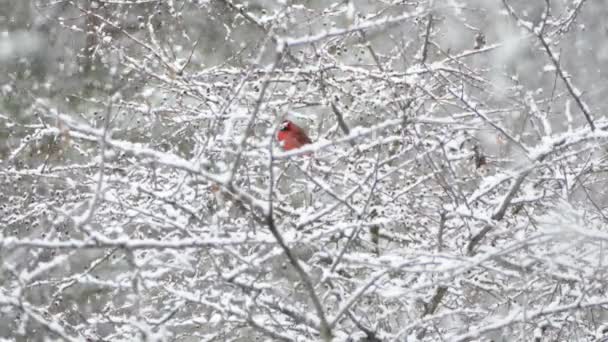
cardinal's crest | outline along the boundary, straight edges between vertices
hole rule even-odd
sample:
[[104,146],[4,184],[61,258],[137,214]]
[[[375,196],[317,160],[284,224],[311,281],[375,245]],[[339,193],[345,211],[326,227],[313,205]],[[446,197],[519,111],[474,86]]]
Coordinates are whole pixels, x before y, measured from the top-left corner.
[[281,131],[283,131],[287,130],[290,123],[289,121],[283,121],[279,127],[280,132]]

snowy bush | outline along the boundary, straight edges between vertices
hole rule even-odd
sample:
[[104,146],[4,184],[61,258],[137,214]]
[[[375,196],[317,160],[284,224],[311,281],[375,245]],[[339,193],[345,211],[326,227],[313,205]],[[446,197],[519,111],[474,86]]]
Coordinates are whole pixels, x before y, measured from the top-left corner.
[[[608,240],[606,181],[608,129],[605,74],[608,7],[586,0],[418,1],[389,0],[303,1],[103,0],[13,1],[0,5],[0,311],[0,339],[13,340],[122,341],[591,341],[605,336],[608,302],[605,244]],[[313,143],[285,152],[275,136],[285,118],[305,127]]]

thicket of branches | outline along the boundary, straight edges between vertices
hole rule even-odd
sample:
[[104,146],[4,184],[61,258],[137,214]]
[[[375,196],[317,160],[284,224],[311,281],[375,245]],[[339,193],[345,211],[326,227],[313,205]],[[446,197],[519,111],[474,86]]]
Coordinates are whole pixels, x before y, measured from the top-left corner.
[[[603,337],[608,304],[604,243],[608,240],[606,198],[608,121],[604,114],[606,47],[605,6],[600,2],[577,0],[430,1],[248,1],[123,0],[61,1],[13,1],[1,6],[0,35],[0,129],[0,337],[10,340],[125,341],[250,341],[255,340],[334,341],[587,341]],[[274,137],[283,118],[307,128],[313,143],[295,151],[283,151]]]

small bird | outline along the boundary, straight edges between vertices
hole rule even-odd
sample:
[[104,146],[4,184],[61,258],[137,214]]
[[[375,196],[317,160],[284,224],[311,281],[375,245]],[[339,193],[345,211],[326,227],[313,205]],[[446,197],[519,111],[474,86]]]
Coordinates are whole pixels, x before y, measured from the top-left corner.
[[286,120],[281,123],[277,135],[277,139],[281,144],[284,150],[287,151],[300,148],[301,147],[312,142],[303,129],[294,123],[288,120]]

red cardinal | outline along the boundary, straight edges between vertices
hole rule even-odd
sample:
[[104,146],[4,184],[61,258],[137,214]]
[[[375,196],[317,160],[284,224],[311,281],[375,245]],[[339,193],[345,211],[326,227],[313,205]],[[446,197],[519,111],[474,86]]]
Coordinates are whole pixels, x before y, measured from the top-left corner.
[[294,149],[298,149],[304,145],[312,143],[310,139],[304,131],[304,130],[289,120],[286,120],[282,122],[277,135],[278,142],[282,142],[283,150],[288,151]]

